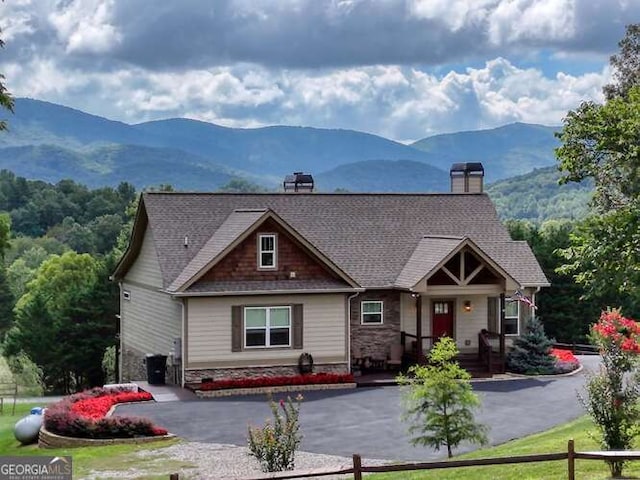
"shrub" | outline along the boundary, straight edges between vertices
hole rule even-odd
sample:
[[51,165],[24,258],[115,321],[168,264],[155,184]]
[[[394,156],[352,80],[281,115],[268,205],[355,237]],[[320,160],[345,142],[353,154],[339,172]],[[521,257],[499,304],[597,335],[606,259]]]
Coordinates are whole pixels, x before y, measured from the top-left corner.
[[555,360],[554,369],[554,374],[559,374],[568,373],[577,369],[580,365],[578,360],[571,351],[567,350],[553,348],[551,350],[551,354]]
[[151,400],[152,396],[147,392],[135,392],[113,389],[96,388],[83,392],[68,396],[47,409],[45,413],[44,422],[45,428],[53,433],[71,437],[101,439],[114,438],[129,438],[141,436],[167,435],[167,430],[156,426],[149,420],[143,418],[118,416],[114,417],[105,417],[111,407],[119,403]]
[[224,379],[213,381],[203,382],[198,388],[204,391],[237,388],[247,388],[277,386],[297,385],[318,384],[352,383],[354,379],[352,374],[343,374],[320,373],[316,374],[312,374],[289,376],[259,377],[253,378],[229,379]]
[[31,360],[26,353],[20,352],[19,354],[8,358],[7,362],[13,376],[14,381],[19,385],[19,392],[23,395],[42,396],[44,391],[43,373],[42,369]]
[[248,426],[248,441],[249,455],[257,458],[264,472],[273,472],[294,469],[295,453],[301,442],[301,435],[299,431],[299,408],[303,397],[299,395],[294,403],[289,396],[286,401],[282,400],[277,404],[271,399],[269,403],[273,416],[273,425],[267,420],[266,424],[261,428]]
[[409,372],[413,377],[398,376],[399,383],[409,386],[403,390],[404,411],[402,419],[413,423],[409,428],[409,433],[414,435],[410,442],[416,445],[423,445],[439,450],[443,447],[447,448],[448,457],[452,457],[452,449],[465,442],[483,445],[487,443],[487,426],[475,422],[474,411],[480,407],[480,400],[472,390],[469,373],[462,369],[454,359],[458,352],[455,342],[451,338],[443,337],[434,346],[429,355],[429,362],[428,366],[416,365],[410,368]]
[[554,359],[551,355],[552,342],[546,336],[541,322],[536,317],[531,317],[527,323],[524,334],[514,340],[513,349],[507,356],[507,370],[517,373],[530,375],[543,374],[550,374],[554,373]]
[[106,348],[103,355],[102,362],[102,369],[104,373],[105,379],[105,383],[112,383],[116,382],[116,347],[113,345]]
[[[640,431],[638,424],[640,420],[640,383],[637,370],[640,335],[640,326],[634,321],[623,317],[619,310],[612,309],[602,312],[599,322],[592,326],[590,339],[599,347],[602,363],[598,373],[589,376],[586,387],[586,396],[580,396],[580,400],[599,430],[601,444],[605,450],[627,450],[633,448],[634,439]],[[607,461],[613,478],[620,478],[625,462],[613,460]]]

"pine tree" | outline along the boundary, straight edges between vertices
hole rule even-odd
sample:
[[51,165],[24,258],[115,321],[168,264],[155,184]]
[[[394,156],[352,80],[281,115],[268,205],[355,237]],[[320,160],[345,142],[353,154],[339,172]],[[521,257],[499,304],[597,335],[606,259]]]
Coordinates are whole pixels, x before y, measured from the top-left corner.
[[507,355],[507,367],[511,372],[526,374],[552,374],[554,371],[554,365],[555,361],[550,352],[553,343],[546,335],[542,323],[535,317],[531,317],[526,324],[525,333],[514,341],[513,350]]
[[475,422],[474,413],[481,405],[480,399],[472,390],[469,373],[462,369],[455,360],[458,350],[455,343],[451,338],[443,337],[432,349],[429,355],[429,362],[427,366],[416,365],[409,370],[410,377],[399,376],[400,383],[408,385],[404,392],[403,398],[405,406],[403,420],[414,423],[409,427],[409,432],[413,437],[410,441],[415,445],[422,445],[438,449],[445,447],[449,458],[453,455],[451,450],[463,442],[483,445],[487,444],[487,426]]

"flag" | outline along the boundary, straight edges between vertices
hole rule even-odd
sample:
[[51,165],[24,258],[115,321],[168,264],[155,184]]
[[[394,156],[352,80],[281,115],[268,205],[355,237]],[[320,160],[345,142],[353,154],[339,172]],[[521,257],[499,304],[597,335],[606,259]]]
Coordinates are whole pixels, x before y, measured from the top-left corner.
[[520,302],[524,303],[530,307],[534,309],[537,309],[537,307],[530,298],[524,295],[521,291],[517,290],[516,290],[514,294],[511,298]]

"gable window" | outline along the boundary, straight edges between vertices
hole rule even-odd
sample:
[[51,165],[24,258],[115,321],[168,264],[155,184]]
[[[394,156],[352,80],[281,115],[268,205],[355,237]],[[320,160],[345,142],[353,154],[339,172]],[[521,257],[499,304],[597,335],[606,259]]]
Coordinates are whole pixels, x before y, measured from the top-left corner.
[[259,268],[264,269],[271,269],[276,268],[277,264],[276,251],[276,234],[263,234],[258,236],[258,256]]
[[505,300],[505,305],[504,335],[519,335],[519,318],[520,302],[512,300]]
[[361,301],[361,324],[383,324],[383,301]]
[[287,347],[291,346],[291,306],[276,306],[274,307],[244,307],[244,328],[245,348],[266,347]]

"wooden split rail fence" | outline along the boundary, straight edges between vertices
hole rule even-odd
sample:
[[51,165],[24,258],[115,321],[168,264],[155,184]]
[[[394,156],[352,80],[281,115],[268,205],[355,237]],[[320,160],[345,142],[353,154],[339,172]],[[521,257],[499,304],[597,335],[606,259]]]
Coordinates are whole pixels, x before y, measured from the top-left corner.
[[[602,461],[611,460],[627,461],[640,460],[640,451],[605,451],[579,452],[575,451],[573,440],[569,440],[566,452],[526,455],[518,456],[427,462],[421,463],[394,464],[374,466],[363,465],[361,455],[353,454],[353,466],[336,469],[317,469],[301,471],[278,472],[252,477],[248,477],[242,480],[283,480],[320,477],[332,475],[353,475],[353,480],[362,480],[364,473],[383,473],[407,471],[430,470],[450,468],[476,467],[483,466],[545,462],[552,461],[567,461],[567,480],[576,480],[575,460],[598,460]],[[179,474],[170,474],[169,480],[179,480]]]

